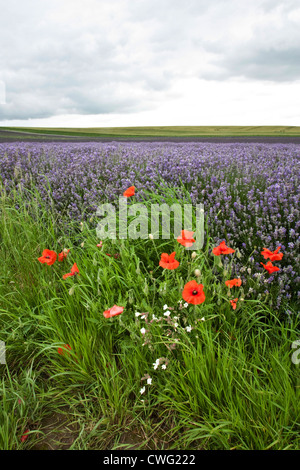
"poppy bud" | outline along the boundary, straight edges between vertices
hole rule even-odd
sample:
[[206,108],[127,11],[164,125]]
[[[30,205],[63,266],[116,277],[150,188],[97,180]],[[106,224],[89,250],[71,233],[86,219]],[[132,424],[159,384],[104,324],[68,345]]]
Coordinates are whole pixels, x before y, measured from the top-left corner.
[[191,256],[192,259],[195,259],[197,255],[196,251],[195,253],[194,251]]
[[201,271],[199,269],[195,269],[194,273],[196,277],[200,277],[201,275]]
[[73,286],[72,286],[69,291],[69,294],[70,296],[74,294],[75,287]]

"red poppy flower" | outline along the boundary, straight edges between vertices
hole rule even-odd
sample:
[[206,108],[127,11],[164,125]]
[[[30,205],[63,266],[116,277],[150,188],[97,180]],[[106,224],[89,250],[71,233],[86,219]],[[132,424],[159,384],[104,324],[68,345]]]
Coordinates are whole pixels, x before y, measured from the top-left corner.
[[183,299],[187,302],[194,305],[200,304],[204,302],[205,300],[205,295],[203,289],[203,284],[199,284],[194,280],[192,280],[187,283],[184,287],[182,294]]
[[236,278],[238,279],[234,279],[226,281],[225,280],[225,285],[229,287],[230,288],[232,288],[234,286],[239,286],[237,287],[241,286],[242,282],[240,278]]
[[116,259],[120,258],[120,254],[116,253],[117,254],[112,255],[108,253],[106,253],[107,256],[112,257],[112,256]]
[[234,310],[235,310],[237,305],[236,306],[238,299],[237,297],[236,299],[230,300],[230,303],[233,309]]
[[280,268],[276,267],[278,266],[273,266],[272,262],[270,260],[266,265],[262,263],[261,263],[268,272],[270,274],[274,272],[280,271]]
[[179,266],[179,262],[176,260],[175,259],[176,252],[174,252],[169,255],[166,253],[162,253],[161,255],[161,259],[159,263],[159,264],[162,268],[171,270],[175,269]]
[[24,442],[28,437],[28,433],[30,432],[28,428],[23,434],[21,438],[21,442]]
[[128,197],[134,196],[135,194],[135,186],[132,186],[128,188],[123,194],[123,196]]
[[66,351],[68,355],[69,354],[67,350],[72,350],[71,346],[68,344],[64,344],[63,347],[59,347],[57,350],[60,355],[64,356],[65,354]]
[[280,246],[273,252],[266,248],[263,248],[263,250],[261,253],[265,259],[269,258],[272,262],[273,261],[281,260],[283,256],[283,253],[278,253],[281,247]]
[[193,237],[194,232],[192,231],[183,230],[182,229],[181,234],[177,239],[178,242],[182,245],[186,247],[188,247],[192,246],[195,241],[195,240]]
[[235,252],[236,251],[226,246],[225,241],[222,241],[219,245],[218,247],[213,248],[213,254],[217,256],[222,255],[231,254]]
[[43,251],[42,256],[38,258],[39,262],[44,263],[42,264],[46,263],[48,265],[53,265],[55,262],[57,258],[57,253],[51,250],[46,249],[44,250]]
[[119,315],[123,312],[124,308],[119,306],[115,305],[114,306],[107,310],[103,312],[103,314],[105,318],[110,318]]
[[64,275],[63,274],[63,279],[66,279],[67,277],[74,276],[78,274],[79,276],[79,270],[76,263],[74,263],[71,269],[71,272]]
[[60,253],[59,253],[58,257],[58,261],[61,262],[66,258],[67,258],[67,254],[68,254],[70,250],[65,249]]

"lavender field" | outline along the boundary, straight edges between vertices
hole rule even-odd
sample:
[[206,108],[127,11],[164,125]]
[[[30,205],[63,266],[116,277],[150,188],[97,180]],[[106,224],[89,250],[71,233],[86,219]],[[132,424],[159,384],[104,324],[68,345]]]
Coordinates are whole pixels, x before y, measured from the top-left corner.
[[[203,466],[204,451],[300,450],[300,51],[300,4],[298,0],[208,1],[60,1],[3,2],[0,14],[0,374],[0,450],[96,450],[97,465],[194,465]],[[241,452],[225,453],[231,463]]]
[[[300,361],[299,318],[299,175],[300,146],[295,144],[134,142],[36,143],[0,143],[0,346],[5,344],[5,356],[0,352],[0,398],[0,449],[66,449],[223,450],[300,449],[299,366]],[[188,229],[169,239],[156,238],[151,234],[135,239],[100,237],[96,230],[98,205],[108,201],[116,204],[123,194],[128,208],[140,200],[146,206],[155,202],[204,204],[205,232],[203,248],[196,247]]]
[[[66,219],[79,221],[86,220],[93,216],[99,203],[106,201],[114,202],[128,186],[134,185],[136,189],[136,199],[141,200],[148,191],[154,192],[164,183],[176,189],[179,200],[183,186],[188,192],[193,204],[202,202],[208,222],[209,235],[216,244],[223,239],[239,249],[241,256],[234,266],[235,274],[245,280],[253,277],[253,286],[247,282],[251,294],[268,298],[271,286],[277,295],[268,301],[275,309],[284,313],[291,313],[286,305],[298,300],[300,295],[299,259],[300,195],[299,191],[300,173],[299,169],[300,155],[300,146],[295,144],[229,143],[224,144],[208,143],[93,143],[0,143],[0,177],[3,187],[9,192],[14,188],[26,195],[26,190],[36,187],[48,208]],[[257,256],[264,247],[274,251],[279,245],[284,255],[280,272],[270,276],[263,276],[264,269]]]

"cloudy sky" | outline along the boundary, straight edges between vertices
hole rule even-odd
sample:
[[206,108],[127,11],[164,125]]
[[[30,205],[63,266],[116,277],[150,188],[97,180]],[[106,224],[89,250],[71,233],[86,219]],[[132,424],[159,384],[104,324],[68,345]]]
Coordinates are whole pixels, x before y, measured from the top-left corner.
[[0,0],[0,125],[53,126],[78,127],[166,125],[300,125],[300,0],[50,0]]

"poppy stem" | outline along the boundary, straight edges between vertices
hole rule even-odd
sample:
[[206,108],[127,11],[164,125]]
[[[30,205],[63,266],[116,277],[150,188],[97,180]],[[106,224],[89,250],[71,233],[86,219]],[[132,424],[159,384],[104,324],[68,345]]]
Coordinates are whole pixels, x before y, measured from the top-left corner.
[[152,239],[152,241],[155,251],[157,255],[158,260],[160,261],[161,258],[158,252],[154,239]]

